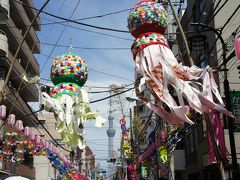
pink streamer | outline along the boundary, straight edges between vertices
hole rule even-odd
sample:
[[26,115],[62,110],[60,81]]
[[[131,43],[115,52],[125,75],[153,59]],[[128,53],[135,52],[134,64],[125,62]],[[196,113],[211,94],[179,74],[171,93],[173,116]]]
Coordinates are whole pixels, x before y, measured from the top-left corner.
[[[220,150],[220,155],[225,159],[227,155],[228,154],[227,149],[225,145],[223,129],[222,124],[220,118],[220,114],[213,110],[210,114],[210,120],[212,127],[212,129],[214,133],[216,142]],[[208,159],[210,164],[214,163],[215,161],[215,156],[213,146],[210,135],[208,132],[209,151],[209,159]]]
[[1,105],[0,108],[0,118],[4,119],[6,116],[6,106],[5,105]]

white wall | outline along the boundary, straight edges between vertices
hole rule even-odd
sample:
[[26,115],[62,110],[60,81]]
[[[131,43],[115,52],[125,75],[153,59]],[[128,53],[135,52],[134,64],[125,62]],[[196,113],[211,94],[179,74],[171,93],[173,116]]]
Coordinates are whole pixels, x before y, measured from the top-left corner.
[[36,175],[36,180],[44,180],[55,179],[54,170],[54,168],[53,168],[51,163],[50,162],[47,157],[43,156],[34,156],[34,164]]

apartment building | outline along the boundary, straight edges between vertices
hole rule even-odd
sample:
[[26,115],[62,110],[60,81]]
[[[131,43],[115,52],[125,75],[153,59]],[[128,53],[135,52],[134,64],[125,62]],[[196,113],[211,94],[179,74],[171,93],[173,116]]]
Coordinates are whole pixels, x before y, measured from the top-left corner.
[[[215,30],[220,32],[226,46],[226,56],[228,60],[227,66],[228,72],[228,78],[230,86],[230,91],[239,91],[240,88],[238,70],[239,63],[236,59],[234,53],[234,40],[239,33],[239,20],[238,16],[239,10],[236,8],[240,5],[238,0],[226,1],[217,1],[209,0],[211,1],[199,0],[187,1],[187,7],[181,21],[184,31],[185,31],[192,57],[195,65],[202,68],[208,65],[216,70],[214,74],[215,80],[219,86],[220,92],[224,100],[224,88],[223,84],[224,76],[223,66],[221,66],[223,62],[223,53],[222,44],[214,31]],[[185,139],[186,171],[187,179],[220,179],[220,173],[216,163],[210,164],[208,160],[209,150],[209,145],[207,137],[207,129],[205,121],[198,117],[198,121],[201,122]],[[234,133],[238,165],[240,162],[240,158],[239,125],[239,119],[234,119],[235,132]],[[224,118],[221,118],[224,126],[224,131],[225,141],[228,151],[231,152],[228,129],[228,125]],[[181,36],[177,36],[178,43],[183,55],[183,59],[186,59],[186,52]],[[231,172],[229,168],[225,166],[225,172],[228,179],[231,177]],[[192,25],[192,23],[202,23],[213,28],[214,29],[205,28],[202,26],[196,25]],[[231,163],[231,156],[230,158],[230,165]],[[195,120],[197,120],[196,116]]]
[[[32,126],[35,124],[36,120],[32,114],[32,110],[27,103],[30,102],[37,102],[39,99],[38,87],[34,84],[31,85],[22,80],[22,77],[25,73],[27,77],[32,77],[40,74],[39,69],[39,65],[33,54],[40,53],[40,47],[39,40],[35,32],[40,30],[40,19],[37,18],[26,37],[20,50],[17,56],[17,60],[13,68],[8,84],[7,84],[5,97],[2,103],[6,105],[8,112],[15,114],[17,118],[22,120],[25,126]],[[13,58],[20,43],[23,39],[23,36],[29,26],[36,15],[36,11],[32,8],[26,7],[28,6],[34,7],[32,0],[1,0],[0,3],[0,90],[2,86],[11,63],[13,62]],[[33,166],[33,157],[28,157],[23,163],[10,170],[10,165],[4,162],[1,170],[5,171],[30,178],[30,179],[35,177],[35,170]],[[28,5],[25,6],[21,3]],[[17,93],[18,89],[20,93]]]

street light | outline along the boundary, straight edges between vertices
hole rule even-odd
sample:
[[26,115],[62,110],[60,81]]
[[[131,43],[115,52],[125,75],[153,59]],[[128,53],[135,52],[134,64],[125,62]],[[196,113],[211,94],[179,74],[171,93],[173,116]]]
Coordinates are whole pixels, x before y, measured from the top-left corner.
[[[238,171],[239,170],[237,162],[236,151],[235,145],[234,134],[233,118],[231,117],[226,117],[228,123],[229,135],[231,154],[232,158],[233,174],[233,180],[238,180],[240,179],[240,175]],[[204,28],[206,28],[212,31],[217,35],[221,42],[222,46],[222,50],[223,62],[222,64],[224,69],[227,69],[227,64],[228,60],[226,57],[226,45],[223,39],[220,31],[206,24],[200,23],[191,23],[191,25],[196,26],[201,26]],[[227,71],[224,71],[224,92],[226,104],[226,109],[230,111],[231,111],[230,97],[229,84],[229,83],[227,75]]]

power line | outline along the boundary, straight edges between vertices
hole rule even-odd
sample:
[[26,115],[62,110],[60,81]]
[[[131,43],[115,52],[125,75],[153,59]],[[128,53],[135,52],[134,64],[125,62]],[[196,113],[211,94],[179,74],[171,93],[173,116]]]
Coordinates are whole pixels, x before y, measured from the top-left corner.
[[227,20],[223,26],[221,28],[221,32],[231,20],[235,14],[236,14],[240,7],[240,2],[238,6]]
[[[111,74],[107,73],[97,70],[91,68],[87,68],[90,70],[94,72],[95,72],[106,75],[121,79],[127,80],[132,82],[135,81],[127,78],[124,78],[124,77]],[[42,53],[40,53],[40,55],[48,57],[49,56]],[[55,59],[54,57],[50,57],[50,58]],[[46,80],[49,81],[51,80]]]
[[[103,30],[117,32],[124,33],[128,33],[129,35],[129,31],[125,30],[122,30],[110,28],[98,26],[85,23],[79,22],[78,21],[69,19],[55,15],[51,13],[44,11],[43,12],[43,13],[49,16],[59,19],[64,20],[66,22],[70,22],[81,25],[89,27],[98,29]],[[86,18],[84,19],[89,19],[102,17],[108,15],[115,14],[126,11],[131,9],[131,8],[111,13],[108,13],[104,15],[89,17],[90,18]],[[28,7],[29,8],[36,9],[34,10],[38,11],[38,9],[34,7],[32,7],[28,5],[21,2],[19,2],[15,0],[14,1],[16,2],[23,5],[24,6]]]
[[[240,7],[240,3],[239,5],[235,10],[234,12],[228,19],[220,29],[221,34],[228,23],[229,23],[234,16],[236,12],[237,12]],[[208,56],[211,54],[214,48],[216,43],[219,38],[217,37],[210,50],[208,54]],[[236,34],[239,28],[240,28],[240,24],[236,29],[232,34]],[[221,46],[220,51],[222,48]]]
[[[83,23],[73,20],[58,16],[51,13],[50,13],[43,11],[41,12],[52,17],[66,21],[81,25],[89,27],[103,30],[110,31],[125,33],[129,33],[129,31],[116,29],[103,27],[93,25],[85,23]],[[12,0],[20,4],[22,4],[22,5],[32,9],[36,9],[34,10],[39,11],[37,8],[33,7],[30,6],[24,3],[16,1],[17,0]]]
[[[216,2],[213,3],[210,10],[212,10],[212,13],[209,13],[208,17],[206,18],[205,23],[209,23],[212,19],[214,17],[215,17],[214,13],[215,11],[218,7],[221,1],[222,0],[219,0],[215,6],[214,8],[214,3]],[[212,18],[212,16],[213,16],[213,17]]]
[[130,88],[126,90],[115,94],[113,95],[111,95],[107,97],[100,99],[92,101],[89,103],[94,103],[105,100],[112,97],[122,94],[133,89],[134,88]]
[[[88,20],[91,19],[100,18],[111,15],[117,14],[131,10],[131,8],[127,8],[129,9],[125,9],[118,11],[112,12],[100,15],[92,16],[83,18],[75,19],[74,21]],[[46,25],[55,24],[57,24],[55,23],[60,24],[68,22],[67,20],[63,20],[65,21],[60,21],[52,23],[44,23],[40,25]]]
[[[210,23],[213,19],[220,11],[226,4],[228,1],[229,0],[225,0],[225,1],[222,5],[216,12],[217,13],[212,12],[214,13],[212,17],[211,17],[207,23]],[[218,4],[219,6],[219,3],[222,1],[220,0],[219,0]],[[214,12],[216,10],[215,8]],[[217,8],[217,7],[216,6],[216,8]]]
[[[50,34],[51,35],[54,25],[52,25],[50,31],[48,31],[48,35],[47,35],[46,39],[49,39]],[[58,14],[59,14],[64,6],[66,0],[64,0],[62,4],[57,13]],[[42,24],[41,25],[42,27]],[[36,43],[37,43],[37,42],[36,41]],[[40,43],[40,42],[39,41],[39,43]]]
[[[64,28],[61,33],[54,45],[49,55],[48,56],[48,57],[45,62],[41,70],[41,73],[42,71],[47,63],[47,62],[51,56],[53,52],[54,51],[56,46],[60,40],[67,27],[67,23],[64,27]],[[78,1],[73,11],[70,16],[70,20],[71,19],[75,12],[80,2],[80,0],[78,0]]]
[[[130,50],[130,48],[122,47],[89,47],[77,46],[72,47],[75,49],[79,49],[92,50]],[[54,44],[43,42],[37,42],[37,43],[46,45],[51,46],[53,46],[66,48],[70,47],[68,45],[64,45]]]

